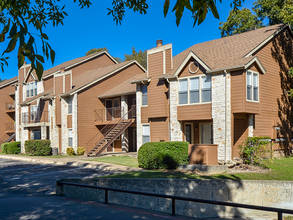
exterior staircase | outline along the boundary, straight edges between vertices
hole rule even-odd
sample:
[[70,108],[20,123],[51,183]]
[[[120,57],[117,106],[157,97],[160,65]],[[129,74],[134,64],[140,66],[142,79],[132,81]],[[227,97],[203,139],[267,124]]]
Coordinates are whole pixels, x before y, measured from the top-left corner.
[[98,134],[87,143],[87,146],[92,145],[91,142],[98,139],[98,141],[94,143],[94,148],[86,155],[89,157],[96,157],[98,156],[108,147],[116,140],[118,136],[122,134],[135,120],[136,109],[134,105],[128,113],[127,113],[115,124],[110,123],[103,127]]
[[11,133],[13,134],[9,136],[8,134],[3,135],[0,139],[0,146],[2,143],[11,142],[13,140],[15,140],[16,135],[15,131],[14,133]]

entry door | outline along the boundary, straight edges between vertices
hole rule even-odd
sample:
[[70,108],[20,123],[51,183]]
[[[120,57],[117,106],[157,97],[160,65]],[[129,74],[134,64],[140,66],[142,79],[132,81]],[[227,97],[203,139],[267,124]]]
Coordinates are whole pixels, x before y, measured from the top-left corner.
[[213,128],[212,124],[201,124],[201,144],[213,144],[213,137],[212,126]]
[[113,101],[111,100],[106,100],[106,106],[105,104],[106,108],[106,121],[111,121],[112,119],[112,113],[113,115],[112,111]]
[[193,144],[192,141],[193,143],[192,136],[192,124],[185,124],[185,141],[191,144]]

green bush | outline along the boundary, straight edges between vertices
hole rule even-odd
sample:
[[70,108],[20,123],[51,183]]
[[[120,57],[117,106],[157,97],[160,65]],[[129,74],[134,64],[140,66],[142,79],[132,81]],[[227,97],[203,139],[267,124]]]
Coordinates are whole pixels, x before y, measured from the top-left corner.
[[77,154],[80,155],[84,155],[85,151],[84,147],[78,147],[77,150]]
[[3,154],[7,154],[7,147],[9,143],[5,142],[7,143],[2,143],[1,146],[1,151]]
[[75,152],[73,148],[71,147],[69,147],[69,149],[68,147],[66,151],[67,155],[71,156],[75,155]]
[[268,156],[272,157],[272,153],[270,143],[270,137],[248,137],[240,147],[239,145],[240,151],[240,156],[244,161],[245,163],[249,164],[260,165],[266,160]]
[[12,143],[8,143],[6,149],[7,147],[7,154],[19,154],[21,151],[21,142],[10,142]]
[[50,145],[50,140],[29,140],[25,141],[25,152],[30,155],[37,156],[47,156],[52,155],[52,149]]
[[138,161],[139,167],[147,169],[176,169],[179,164],[188,164],[188,142],[150,142],[143,144],[140,148],[138,152]]

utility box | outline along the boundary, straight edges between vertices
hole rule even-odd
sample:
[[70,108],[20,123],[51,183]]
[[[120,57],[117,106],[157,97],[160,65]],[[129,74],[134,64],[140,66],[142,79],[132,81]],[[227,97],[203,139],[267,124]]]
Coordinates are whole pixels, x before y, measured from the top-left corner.
[[218,145],[214,144],[191,144],[188,146],[188,150],[189,164],[193,164],[210,165],[218,165],[218,149],[217,151]]

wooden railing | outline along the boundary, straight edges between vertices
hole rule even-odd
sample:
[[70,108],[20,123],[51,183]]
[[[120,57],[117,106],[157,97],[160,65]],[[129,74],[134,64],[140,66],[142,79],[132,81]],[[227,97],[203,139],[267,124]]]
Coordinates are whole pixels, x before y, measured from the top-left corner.
[[115,107],[111,108],[107,108],[99,109],[94,110],[95,114],[95,122],[102,122],[113,121],[121,118],[121,112],[123,112],[123,107]]
[[15,103],[13,102],[7,102],[9,103],[5,103],[6,109],[6,111],[15,110]]
[[9,123],[6,123],[6,132],[14,132],[15,130],[15,123],[13,122]]
[[26,113],[22,113],[22,123],[26,124],[33,123],[43,123],[50,122],[49,119],[49,112],[47,111],[35,111],[37,112]]

